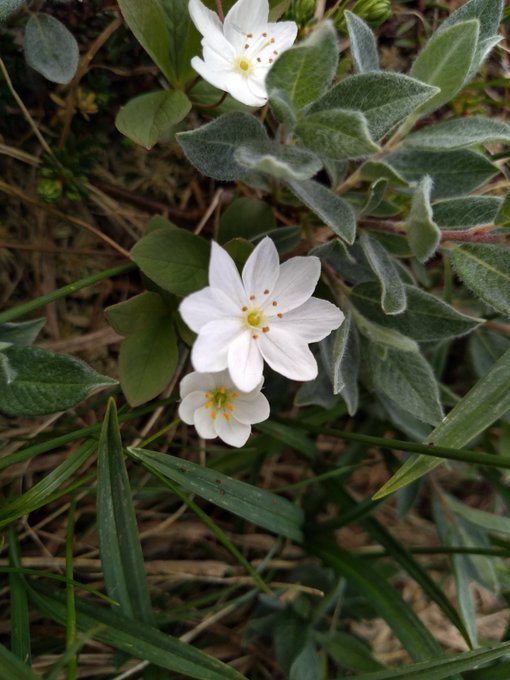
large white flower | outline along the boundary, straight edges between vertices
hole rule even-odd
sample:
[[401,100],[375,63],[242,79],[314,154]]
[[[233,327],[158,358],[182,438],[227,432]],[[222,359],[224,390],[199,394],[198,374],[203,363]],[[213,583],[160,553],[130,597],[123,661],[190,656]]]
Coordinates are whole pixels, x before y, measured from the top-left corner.
[[185,376],[180,384],[180,395],[182,400],[179,407],[179,416],[185,423],[194,425],[200,437],[207,439],[218,437],[231,446],[240,447],[245,444],[251,432],[251,425],[266,420],[269,416],[270,408],[266,397],[261,393],[262,381],[249,393],[238,391],[226,370],[216,373],[203,373],[193,372]]
[[227,14],[222,24],[217,14],[207,8],[198,0],[189,0],[190,17],[202,36],[203,58],[194,57],[191,62],[194,69],[207,81],[216,87],[227,92],[239,101],[249,106],[262,107],[267,101],[265,78],[270,68],[281,52],[292,46],[297,34],[297,25],[293,22],[268,23],[269,6],[267,0],[238,0]]
[[191,357],[194,368],[201,372],[228,370],[234,383],[241,391],[250,392],[261,382],[264,360],[276,371],[293,380],[308,381],[317,376],[317,362],[308,347],[309,343],[321,340],[342,323],[344,316],[336,306],[325,300],[311,297],[320,275],[320,260],[313,256],[291,258],[281,266],[275,244],[266,236],[257,246],[246,261],[241,277],[233,260],[223,248],[213,241],[209,269],[209,286],[185,298],[181,303],[179,310],[185,322],[198,336],[193,346]]

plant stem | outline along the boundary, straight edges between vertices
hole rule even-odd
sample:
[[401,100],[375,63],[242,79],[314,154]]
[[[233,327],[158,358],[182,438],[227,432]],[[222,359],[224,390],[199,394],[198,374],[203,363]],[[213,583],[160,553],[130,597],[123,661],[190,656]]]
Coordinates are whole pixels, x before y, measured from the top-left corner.
[[18,318],[47,305],[48,304],[89,286],[106,279],[133,271],[137,269],[135,263],[129,263],[121,266],[106,270],[97,274],[86,277],[56,290],[48,294],[41,296],[36,299],[17,306],[0,314],[0,325]]
[[[70,649],[75,644],[77,630],[76,623],[75,590],[74,585],[73,560],[74,531],[75,521],[76,501],[74,497],[71,501],[68,518],[66,541],[66,591],[67,599],[66,644],[66,649]],[[76,680],[77,672],[77,655],[73,654],[69,660],[67,670],[67,680]]]

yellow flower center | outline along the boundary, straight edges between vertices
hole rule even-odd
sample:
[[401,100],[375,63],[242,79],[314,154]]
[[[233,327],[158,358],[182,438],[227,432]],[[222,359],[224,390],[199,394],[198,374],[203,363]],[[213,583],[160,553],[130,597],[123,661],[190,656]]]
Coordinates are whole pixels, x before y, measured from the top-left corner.
[[231,402],[239,397],[239,394],[235,392],[230,392],[226,390],[224,386],[218,386],[214,392],[206,392],[205,396],[208,401],[206,402],[205,407],[207,409],[211,409],[211,419],[216,420],[218,413],[218,411],[223,412],[223,417],[228,421],[231,419],[230,412],[235,411],[235,407]]
[[255,308],[248,312],[246,316],[246,321],[249,326],[253,328],[260,328],[264,322],[265,316],[260,309]]
[[248,71],[250,66],[248,62],[245,60],[241,60],[239,63],[239,68],[243,71]]

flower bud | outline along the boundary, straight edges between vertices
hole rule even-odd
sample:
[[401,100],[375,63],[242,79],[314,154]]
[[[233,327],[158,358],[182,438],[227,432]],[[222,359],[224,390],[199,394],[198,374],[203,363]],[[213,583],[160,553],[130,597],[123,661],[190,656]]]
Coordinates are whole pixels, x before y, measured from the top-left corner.
[[[390,17],[392,13],[391,4],[391,0],[357,0],[353,6],[351,11],[368,23],[371,27],[376,27],[380,25]],[[347,29],[344,12],[340,10],[333,18],[335,25],[341,32],[346,33]]]
[[292,0],[291,5],[284,15],[284,20],[293,20],[300,26],[305,25],[313,16],[316,5],[316,0]]
[[40,181],[37,188],[37,193],[40,199],[47,203],[55,203],[62,195],[62,182],[57,179],[51,179],[47,178]]

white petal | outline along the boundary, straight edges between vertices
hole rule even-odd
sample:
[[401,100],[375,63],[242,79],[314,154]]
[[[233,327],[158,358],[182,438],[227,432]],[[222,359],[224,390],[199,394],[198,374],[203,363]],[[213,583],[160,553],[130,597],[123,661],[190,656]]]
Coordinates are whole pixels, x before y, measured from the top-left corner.
[[178,410],[179,419],[188,424],[194,424],[194,416],[196,411],[204,406],[207,400],[204,391],[193,391],[184,398],[180,404]]
[[224,34],[228,41],[239,47],[245,41],[247,34],[257,34],[266,30],[268,25],[269,5],[268,0],[238,0],[226,15],[223,27]]
[[[303,304],[306,300],[310,298],[317,284],[321,270],[320,259],[314,256],[306,257],[293,257],[281,265],[279,278],[276,284],[274,292],[269,297],[267,304],[267,312],[282,313],[289,311]],[[273,301],[277,301],[277,306],[271,306]]]
[[249,424],[249,425],[267,420],[269,418],[270,410],[270,406],[268,400],[263,394],[259,392],[254,399],[248,400],[244,399],[242,395],[237,399],[233,401],[234,410],[232,413],[233,418],[242,423]]
[[215,242],[211,243],[211,255],[209,265],[209,283],[211,287],[221,290],[230,299],[234,301],[238,308],[239,312],[246,303],[247,297],[241,281],[241,277],[233,260],[226,250],[225,250]]
[[188,7],[190,16],[197,29],[202,35],[207,37],[211,40],[223,38],[223,30],[221,22],[217,14],[206,7],[198,0],[189,0]]
[[266,299],[264,292],[267,289],[271,294],[275,284],[279,276],[279,255],[274,243],[269,237],[265,237],[255,248],[248,258],[242,272],[242,278],[245,290],[248,296],[256,295],[256,299],[255,304],[259,304]]
[[251,83],[253,83],[253,76],[246,76],[235,72],[225,77],[225,84],[223,88],[235,99],[247,106],[254,107],[260,107],[265,105],[267,101],[267,95],[264,87],[264,97],[251,90]]
[[199,333],[204,326],[212,321],[223,319],[228,319],[232,320],[237,316],[241,317],[241,311],[233,302],[220,291],[213,290],[210,286],[191,294],[183,299],[179,307],[179,312],[184,321],[194,332]]
[[228,353],[228,368],[232,379],[237,388],[244,392],[249,392],[256,388],[262,379],[263,363],[257,343],[260,341],[253,339],[250,331],[244,331],[235,341],[231,343]]
[[232,418],[228,421],[222,412],[219,412],[214,423],[216,433],[225,443],[238,448],[243,446],[248,439],[251,432],[251,428],[250,425],[238,422]]
[[197,372],[214,372],[221,371],[227,368],[229,347],[243,331],[239,321],[222,320],[210,322],[203,327],[193,346],[191,356],[193,366]]
[[271,320],[271,329],[276,325],[290,333],[295,333],[307,343],[320,341],[328,335],[333,330],[339,327],[344,320],[344,316],[340,309],[328,301],[312,297],[299,307],[285,314],[282,319]]
[[265,360],[272,369],[288,378],[293,380],[306,381],[314,379],[317,375],[318,369],[316,361],[304,340],[282,329],[275,324],[268,333],[261,334],[258,340],[260,352]]
[[214,426],[214,421],[211,415],[211,409],[201,408],[195,411],[193,423],[200,437],[204,439],[213,439],[217,436],[215,427]]
[[268,24],[267,31],[270,37],[275,39],[274,47],[280,54],[291,47],[295,41],[297,36],[298,27],[296,23],[292,21],[283,21],[281,22]]
[[180,382],[180,396],[182,400],[189,394],[196,391],[204,392],[213,390],[215,386],[215,376],[219,374],[209,373],[201,373],[194,371],[184,376]]
[[205,80],[215,87],[221,90],[226,90],[226,83],[230,73],[230,66],[226,65],[222,70],[209,61],[207,63],[198,57],[192,57],[191,64],[192,68]]
[[265,85],[265,79],[269,70],[270,69],[264,66],[260,67],[258,66],[250,73],[250,77],[246,79],[246,87],[254,98],[256,98],[262,102],[259,106],[261,106],[265,104],[268,98],[267,89]]

